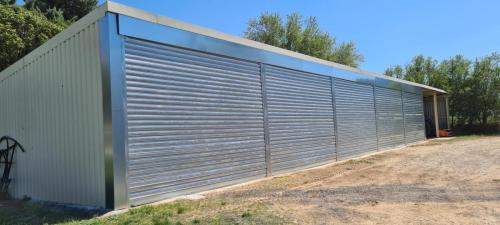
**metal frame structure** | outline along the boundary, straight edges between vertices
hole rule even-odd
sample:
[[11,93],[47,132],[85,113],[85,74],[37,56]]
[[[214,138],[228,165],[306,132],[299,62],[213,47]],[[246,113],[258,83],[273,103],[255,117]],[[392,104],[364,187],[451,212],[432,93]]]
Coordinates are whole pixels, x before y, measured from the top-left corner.
[[[336,158],[339,144],[337,123],[336,100],[334,85],[336,78],[372,85],[375,104],[375,87],[383,87],[401,91],[403,114],[403,124],[405,120],[403,94],[406,92],[419,94],[423,92],[435,93],[447,93],[439,89],[382,75],[342,65],[245,39],[228,35],[156,15],[108,1],[97,9],[45,44],[1,73],[0,80],[6,79],[13,72],[24,66],[24,61],[31,57],[36,57],[86,26],[91,21],[99,21],[99,40],[100,50],[103,108],[103,129],[105,173],[105,198],[106,207],[114,209],[124,208],[130,206],[129,199],[127,175],[128,154],[127,133],[127,94],[125,77],[124,46],[125,38],[134,38],[222,56],[254,62],[260,64],[260,73],[262,93],[265,146],[266,173],[269,177],[273,174],[271,162],[271,150],[268,117],[266,85],[266,66],[276,66],[329,77],[331,87],[335,141],[334,148]],[[377,130],[377,114],[375,106],[375,125]],[[377,138],[377,151],[379,146]]]

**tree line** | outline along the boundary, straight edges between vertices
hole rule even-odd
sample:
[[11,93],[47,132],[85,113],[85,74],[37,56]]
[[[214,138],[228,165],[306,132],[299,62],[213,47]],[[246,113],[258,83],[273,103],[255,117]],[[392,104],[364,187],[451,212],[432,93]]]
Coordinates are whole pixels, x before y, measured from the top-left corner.
[[363,55],[358,52],[355,43],[351,41],[345,42],[338,44],[335,37],[326,32],[320,30],[316,17],[312,16],[305,18],[298,13],[292,13],[286,16],[286,19],[277,13],[272,13],[266,12],[261,14],[258,18],[253,18],[249,20],[247,29],[244,33],[244,37],[253,40],[278,47],[334,62],[357,68],[364,59]]
[[[4,50],[0,54],[0,71],[6,68],[43,43],[92,10],[97,6],[97,0],[25,0],[23,5],[16,5],[16,0],[0,0],[0,49]],[[250,19],[244,37],[257,41],[331,61],[357,68],[363,60],[363,55],[357,51],[355,43],[351,41],[338,44],[335,37],[321,30],[315,17],[303,18],[298,12],[287,15],[285,21],[278,13],[263,13],[257,18]]]
[[[416,56],[405,66],[400,65],[392,66],[385,71],[386,75],[419,83],[443,89],[448,92],[449,96],[450,113],[452,125],[456,126],[471,125],[484,125],[491,123],[498,126],[500,106],[499,94],[500,82],[500,54],[492,53],[486,56],[472,60],[459,55],[440,61],[421,55]],[[6,68],[33,50],[77,20],[85,15],[97,6],[97,0],[25,0],[23,5],[16,5],[16,0],[0,0],[0,56],[0,71]],[[270,13],[266,12],[255,18],[250,19],[246,30],[243,36],[249,39],[334,62],[357,68],[364,60],[363,54],[359,53],[353,41],[338,43],[335,37],[320,29],[316,17],[304,17],[297,13],[292,13],[284,17],[276,13]]]
[[432,58],[421,55],[417,55],[407,64],[403,66],[399,65],[389,67],[384,74],[389,76],[419,83],[442,89],[448,92],[449,100],[449,110],[452,127],[480,126],[485,128],[488,124],[498,130],[498,123],[500,119],[500,55],[495,52],[485,56],[470,60],[461,55],[457,55],[445,60],[439,61]]

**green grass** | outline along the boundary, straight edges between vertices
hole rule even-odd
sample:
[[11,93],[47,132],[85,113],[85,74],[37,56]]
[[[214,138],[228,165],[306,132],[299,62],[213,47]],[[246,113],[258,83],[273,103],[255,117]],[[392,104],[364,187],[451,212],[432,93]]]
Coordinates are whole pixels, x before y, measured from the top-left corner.
[[356,160],[350,160],[346,162],[351,165],[367,164],[372,164],[375,162],[365,159],[358,159]]
[[97,217],[89,215],[51,210],[38,205],[23,201],[9,201],[10,206],[0,206],[0,224],[49,224],[72,225],[120,225],[124,224],[165,225],[211,224],[217,225],[228,224],[288,224],[286,219],[272,209],[271,203],[261,202],[231,200],[230,202],[221,198],[210,198],[199,200],[180,200],[170,203],[153,206],[149,205],[130,209],[126,212],[116,215],[105,217]]
[[93,217],[94,215],[87,213],[72,211],[65,211],[50,209],[27,201],[11,200],[6,201],[0,201],[0,224],[9,224],[13,225],[22,224],[54,224],[68,222],[80,219],[85,219]]
[[257,202],[243,202],[235,201],[230,204],[222,199],[204,199],[202,200],[181,200],[155,206],[144,206],[131,209],[127,212],[117,215],[104,218],[99,218],[61,223],[65,225],[104,225],[133,224],[158,225],[215,224],[285,224],[286,220],[278,216],[271,208],[269,203]]

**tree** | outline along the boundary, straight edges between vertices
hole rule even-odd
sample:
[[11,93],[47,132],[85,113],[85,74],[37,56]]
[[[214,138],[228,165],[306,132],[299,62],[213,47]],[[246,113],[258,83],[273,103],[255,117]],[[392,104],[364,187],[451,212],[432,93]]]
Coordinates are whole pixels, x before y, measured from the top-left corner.
[[0,71],[6,68],[13,63],[64,29],[66,25],[50,21],[46,17],[40,13],[35,11],[30,11],[22,7],[13,5],[13,6],[0,5]]
[[385,75],[396,78],[403,79],[404,79],[404,72],[403,68],[399,65],[395,65],[397,66],[392,66],[386,69],[384,73]]
[[283,29],[283,22],[281,18],[278,14],[274,13],[273,14],[269,13],[265,13],[257,20],[253,19],[249,21],[249,25],[245,35],[247,38],[261,42],[275,46],[280,47],[286,46],[288,44],[284,44],[285,40],[283,38],[285,34],[285,29]]
[[81,18],[94,9],[97,5],[97,0],[25,0],[25,7],[32,10],[40,10],[46,17],[50,18],[55,16],[58,20],[62,19],[58,16],[62,15],[65,21],[75,21]]
[[400,66],[390,67],[385,71],[385,75],[395,77],[401,77],[408,80],[443,89],[448,92],[449,100],[449,106],[452,126],[479,125],[486,129],[488,123],[496,124],[499,119],[500,105],[500,55],[497,53],[493,53],[484,57],[475,59],[474,63],[460,55],[457,55],[449,59],[439,62],[429,57],[425,57],[421,55],[414,57],[410,63],[406,65],[404,69]]
[[[460,124],[464,124],[465,118],[464,112],[466,112],[468,107],[468,100],[466,95],[470,88],[468,86],[468,81],[470,76],[470,72],[471,62],[463,57],[462,55],[456,55],[448,60],[444,60],[440,65],[440,69],[447,78],[448,82],[447,90],[449,97],[449,111],[451,119],[451,123],[453,127],[456,123]],[[458,122],[456,121],[458,118]]]
[[352,42],[348,42],[346,43],[342,43],[334,49],[333,53],[329,58],[330,61],[336,62],[341,64],[348,65],[354,67],[358,67],[360,62],[362,62],[363,56],[357,52],[356,45]]
[[289,50],[298,52],[323,59],[355,67],[358,67],[363,60],[363,56],[357,52],[356,45],[352,42],[342,43],[337,46],[335,38],[331,36],[326,32],[321,31],[315,17],[310,17],[303,19],[301,15],[297,13],[293,13],[288,15],[285,22],[278,13],[263,13],[258,19],[250,19],[248,25],[247,29],[244,35],[246,38]]
[[495,115],[499,101],[500,87],[500,75],[499,71],[500,61],[500,54],[494,53],[482,58],[476,59],[470,81],[470,88],[469,97],[472,101],[468,102],[474,104],[469,107],[474,109],[469,116],[471,121],[477,120],[482,125],[486,125],[488,122],[488,118]]
[[426,60],[424,56],[423,55],[419,55],[415,57],[414,57],[410,63],[406,65],[405,70],[405,79],[414,82],[424,84],[426,84]]

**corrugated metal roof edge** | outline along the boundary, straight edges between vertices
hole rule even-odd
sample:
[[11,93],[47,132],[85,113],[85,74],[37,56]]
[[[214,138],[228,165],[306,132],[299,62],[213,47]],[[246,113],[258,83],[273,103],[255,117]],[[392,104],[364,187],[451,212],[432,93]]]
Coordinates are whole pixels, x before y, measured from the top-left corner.
[[110,1],[107,1],[96,9],[85,16],[60,33],[1,72],[0,73],[0,82],[37,57],[44,54],[49,49],[51,49],[78,32],[85,27],[102,17],[106,12],[110,12],[124,15],[162,25],[168,26],[187,31],[235,43],[276,53],[296,58],[345,70],[364,75],[393,81],[414,86],[420,87],[429,91],[441,93],[446,93],[445,91],[437,88],[383,75],[373,72],[351,67],[344,65],[306,55],[288,50],[276,47],[240,37],[229,35],[224,33],[183,22],[166,17],[157,15],[135,8],[130,7]]

